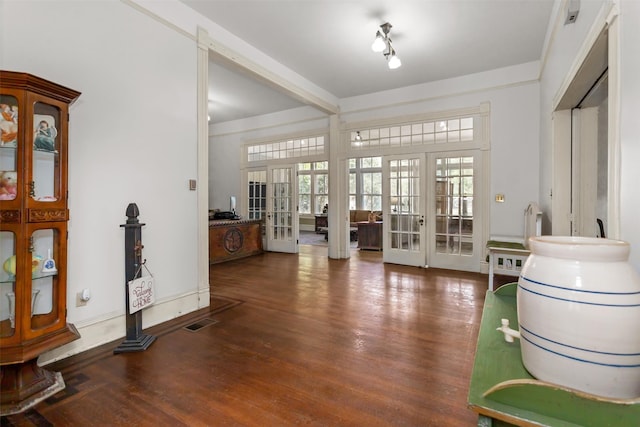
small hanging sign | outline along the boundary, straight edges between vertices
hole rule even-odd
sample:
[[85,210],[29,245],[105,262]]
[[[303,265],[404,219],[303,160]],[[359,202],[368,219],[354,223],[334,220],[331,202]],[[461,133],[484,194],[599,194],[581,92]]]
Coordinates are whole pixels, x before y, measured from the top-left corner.
[[141,265],[136,276],[137,276],[143,266],[149,275],[137,278],[128,282],[128,289],[129,311],[132,314],[155,303],[154,280],[153,276],[146,266],[146,259]]

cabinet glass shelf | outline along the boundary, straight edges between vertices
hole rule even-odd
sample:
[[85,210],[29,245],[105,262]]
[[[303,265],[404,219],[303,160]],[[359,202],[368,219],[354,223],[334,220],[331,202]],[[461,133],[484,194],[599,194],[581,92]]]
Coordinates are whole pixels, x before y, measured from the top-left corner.
[[55,154],[59,154],[60,153],[56,150],[52,150],[54,151],[49,150],[34,148],[33,151],[38,153],[47,154],[51,154],[51,155]]
[[[56,276],[58,272],[50,272],[46,273],[38,272],[39,273],[34,273],[32,276],[32,281],[49,277]],[[16,278],[15,276],[11,275],[12,276],[4,275],[0,277],[0,283],[11,283],[15,282]]]

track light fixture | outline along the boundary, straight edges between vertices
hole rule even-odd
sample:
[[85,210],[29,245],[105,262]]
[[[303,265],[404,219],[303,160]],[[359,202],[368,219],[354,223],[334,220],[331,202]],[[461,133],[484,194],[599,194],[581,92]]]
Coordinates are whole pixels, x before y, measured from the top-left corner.
[[378,30],[374,41],[371,47],[374,52],[382,52],[387,60],[389,69],[395,69],[401,67],[401,62],[392,46],[392,42],[389,36],[390,30],[393,26],[388,22],[381,25],[380,27],[382,31]]

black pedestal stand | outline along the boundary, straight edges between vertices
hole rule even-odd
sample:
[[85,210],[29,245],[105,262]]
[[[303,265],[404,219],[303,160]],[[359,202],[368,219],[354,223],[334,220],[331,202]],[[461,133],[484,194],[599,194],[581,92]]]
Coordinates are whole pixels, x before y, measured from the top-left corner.
[[141,227],[146,224],[140,224],[138,219],[139,213],[139,209],[135,203],[130,203],[127,208],[126,213],[127,219],[126,224],[121,225],[125,230],[125,268],[126,280],[125,284],[126,294],[126,339],[114,350],[114,354],[129,352],[135,352],[145,350],[155,341],[156,337],[148,335],[142,334],[142,311],[138,311],[133,314],[128,313],[129,309],[129,295],[128,282],[137,278],[136,276],[140,271],[140,267],[142,264],[142,256]]

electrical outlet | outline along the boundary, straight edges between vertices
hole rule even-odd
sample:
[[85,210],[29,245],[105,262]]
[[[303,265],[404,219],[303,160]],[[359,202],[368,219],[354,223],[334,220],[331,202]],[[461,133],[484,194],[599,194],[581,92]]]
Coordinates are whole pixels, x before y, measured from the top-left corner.
[[85,306],[86,306],[88,301],[83,299],[82,291],[76,294],[76,307]]
[[505,200],[504,194],[496,194],[495,197],[495,201],[499,203],[503,203]]

